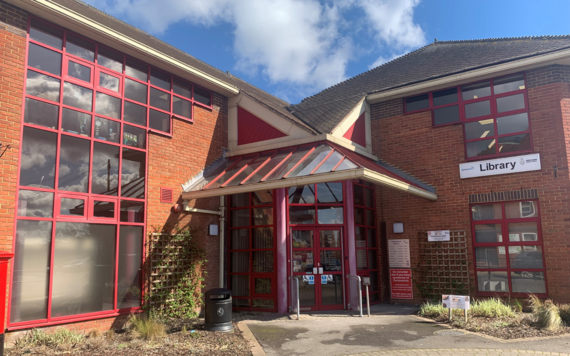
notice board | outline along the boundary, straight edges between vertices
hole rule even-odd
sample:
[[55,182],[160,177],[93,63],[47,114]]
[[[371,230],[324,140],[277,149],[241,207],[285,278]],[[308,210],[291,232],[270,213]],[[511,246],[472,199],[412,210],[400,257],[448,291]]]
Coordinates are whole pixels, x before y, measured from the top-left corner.
[[392,239],[388,241],[388,248],[389,260],[390,268],[411,268],[410,249],[409,239]]
[[391,269],[390,272],[391,294],[391,299],[413,299],[413,295],[412,274],[411,269]]

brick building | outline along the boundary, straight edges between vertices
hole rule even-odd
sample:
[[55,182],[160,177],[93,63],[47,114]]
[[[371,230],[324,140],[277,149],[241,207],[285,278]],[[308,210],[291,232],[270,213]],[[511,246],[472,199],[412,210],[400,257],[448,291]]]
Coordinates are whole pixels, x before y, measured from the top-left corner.
[[[526,297],[531,293],[569,303],[569,206],[570,37],[542,37],[433,43],[292,105],[213,67],[87,5],[74,0],[0,0],[0,141],[5,152],[0,159],[0,242],[4,250],[14,252],[7,283],[7,331],[63,325],[80,330],[109,328],[120,318],[140,310],[145,281],[141,272],[146,238],[153,231],[172,232],[176,226],[198,230],[196,237],[207,253],[205,289],[225,285],[232,290],[235,310],[295,311],[298,298],[301,310],[359,309],[358,280],[370,279],[370,302],[417,302],[446,292],[476,296]],[[219,226],[218,233],[210,233],[210,225]]]

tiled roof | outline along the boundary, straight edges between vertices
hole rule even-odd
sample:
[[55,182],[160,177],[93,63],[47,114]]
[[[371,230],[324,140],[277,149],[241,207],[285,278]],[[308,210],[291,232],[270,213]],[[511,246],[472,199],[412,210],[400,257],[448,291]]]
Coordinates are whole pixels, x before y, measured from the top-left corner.
[[544,36],[542,37],[529,37],[494,39],[455,41],[437,41],[382,65],[324,90],[317,94],[305,99],[299,104],[289,106],[289,110],[296,116],[317,130],[322,133],[330,133],[365,95],[388,90],[429,80],[488,66],[563,49],[570,47],[570,36]]

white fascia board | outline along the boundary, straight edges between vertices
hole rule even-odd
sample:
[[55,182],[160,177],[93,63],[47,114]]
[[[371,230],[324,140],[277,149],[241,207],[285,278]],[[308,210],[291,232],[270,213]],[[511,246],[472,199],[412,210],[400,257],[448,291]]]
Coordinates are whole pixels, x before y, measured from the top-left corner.
[[[31,13],[47,19],[61,26],[66,27],[85,36],[109,45],[109,41],[115,44],[113,47],[131,55],[127,49],[131,49],[137,52],[136,57],[140,59],[147,57],[183,72],[187,73],[192,78],[185,78],[191,80],[210,89],[226,95],[235,95],[239,93],[239,89],[233,85],[225,82],[213,76],[161,52],[151,47],[126,36],[121,33],[110,28],[50,0],[8,0],[6,1]],[[100,39],[102,37],[108,41]]]
[[441,78],[382,92],[367,95],[366,99],[371,104],[427,92],[486,79],[498,76],[510,74],[531,69],[555,64],[570,65],[570,49],[567,49],[547,54],[534,56],[529,58],[522,59],[470,71],[458,74],[451,75]]
[[243,185],[231,187],[210,189],[191,192],[182,192],[182,199],[186,200],[237,194],[241,193],[282,188],[312,184],[355,179],[362,179],[372,183],[381,185],[391,189],[395,189],[433,201],[437,200],[437,194],[432,193],[416,187],[391,177],[363,168],[337,172],[325,173],[293,178],[282,179],[274,181]]
[[[331,134],[333,137],[337,138],[341,141],[343,141],[352,146],[357,147],[371,154],[372,152],[371,124],[370,109],[369,105],[364,96],[362,99],[338,125],[333,130]],[[343,136],[348,130],[358,119],[362,115],[363,111],[365,114],[366,146],[366,148],[350,140],[343,137]]]

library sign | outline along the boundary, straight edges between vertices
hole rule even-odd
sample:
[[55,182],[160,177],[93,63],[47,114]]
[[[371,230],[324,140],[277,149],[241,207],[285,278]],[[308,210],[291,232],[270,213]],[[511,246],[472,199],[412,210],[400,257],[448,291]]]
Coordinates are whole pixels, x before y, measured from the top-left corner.
[[541,170],[540,156],[537,152],[536,154],[531,154],[519,156],[493,159],[473,162],[469,162],[460,164],[460,179],[497,175],[523,172]]

